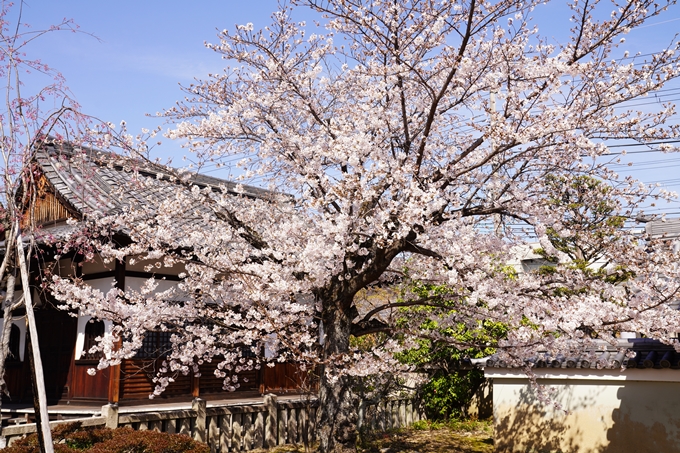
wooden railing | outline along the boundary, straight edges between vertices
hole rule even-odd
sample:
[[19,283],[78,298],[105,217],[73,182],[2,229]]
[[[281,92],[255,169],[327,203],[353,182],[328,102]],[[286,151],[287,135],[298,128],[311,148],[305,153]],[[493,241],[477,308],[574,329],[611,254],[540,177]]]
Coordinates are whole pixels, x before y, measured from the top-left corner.
[[[278,401],[276,395],[265,395],[262,404],[238,405],[207,407],[205,400],[195,399],[190,410],[176,410],[127,414],[119,413],[117,406],[109,405],[102,406],[102,416],[51,422],[52,428],[58,424],[79,421],[85,426],[99,426],[113,428],[127,426],[137,430],[155,430],[161,432],[186,434],[209,445],[212,453],[240,452],[260,448],[272,448],[278,445],[312,443],[316,438],[315,419],[318,404],[316,400]],[[411,400],[395,399],[376,404],[364,403],[360,406],[358,424],[360,428],[372,430],[384,430],[407,426],[423,417],[418,408]],[[0,431],[0,446],[10,445],[15,439],[36,431],[35,423],[17,426],[5,427]]]
[[358,417],[358,427],[371,431],[384,431],[409,426],[414,422],[423,419],[424,415],[417,403],[410,399],[389,399],[378,403],[372,402],[363,402],[360,404]]
[[[36,426],[35,423],[3,427],[0,433],[0,448],[4,448],[4,447],[12,444],[14,440],[36,432]],[[74,420],[50,421],[50,427],[53,428],[60,424],[78,421],[82,423],[82,426],[101,426],[106,424],[106,417],[90,417]]]

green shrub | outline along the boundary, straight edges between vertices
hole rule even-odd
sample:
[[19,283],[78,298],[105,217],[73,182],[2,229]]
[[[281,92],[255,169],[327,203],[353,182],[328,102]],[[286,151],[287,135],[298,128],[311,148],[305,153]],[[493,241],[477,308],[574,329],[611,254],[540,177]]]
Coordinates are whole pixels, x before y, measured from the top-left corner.
[[[412,298],[436,302],[435,306],[406,307],[401,310],[401,327],[407,331],[425,333],[424,338],[415,339],[415,346],[397,354],[396,358],[404,364],[412,365],[416,371],[427,374],[427,381],[418,391],[428,419],[447,420],[462,416],[474,393],[484,381],[482,372],[464,364],[468,359],[485,357],[494,353],[499,340],[507,336],[508,326],[501,322],[489,320],[481,320],[474,323],[459,323],[450,325],[449,318],[456,317],[461,306],[466,309],[465,302],[466,296],[460,293],[460,289],[442,285],[437,285],[416,281],[412,281],[406,292],[405,300]],[[518,278],[513,267],[499,264],[496,269],[510,280]],[[484,301],[478,301],[478,307],[484,309]]]
[[[83,428],[79,422],[57,426],[53,431],[55,453],[209,453],[210,449],[207,445],[193,440],[188,435],[161,433],[154,431],[136,431],[127,427],[113,430],[104,428],[89,427]],[[2,450],[3,453],[39,453],[37,434],[31,434],[25,438],[17,440],[13,445]]]
[[421,389],[422,404],[423,404],[427,417],[434,420],[447,420],[463,416],[462,410],[466,407],[476,390],[484,379],[483,373],[479,370],[472,370],[464,371],[460,371],[446,372],[441,372],[436,373],[425,383]]

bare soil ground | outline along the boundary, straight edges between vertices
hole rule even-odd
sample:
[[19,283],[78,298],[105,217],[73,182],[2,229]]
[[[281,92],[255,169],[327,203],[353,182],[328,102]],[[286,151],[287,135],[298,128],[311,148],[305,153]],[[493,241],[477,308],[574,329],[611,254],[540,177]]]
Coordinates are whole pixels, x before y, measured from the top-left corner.
[[[363,441],[359,448],[359,453],[492,453],[494,449],[492,424],[488,421],[456,421],[446,424],[419,422],[414,428],[402,429],[376,434]],[[268,452],[271,453],[305,453],[305,448],[301,446],[282,446]],[[314,451],[313,447],[308,451]]]
[[447,424],[432,424],[425,422],[420,422],[412,428],[379,434],[362,446],[361,453],[492,453],[494,449],[492,434],[492,424],[487,421],[455,421]]

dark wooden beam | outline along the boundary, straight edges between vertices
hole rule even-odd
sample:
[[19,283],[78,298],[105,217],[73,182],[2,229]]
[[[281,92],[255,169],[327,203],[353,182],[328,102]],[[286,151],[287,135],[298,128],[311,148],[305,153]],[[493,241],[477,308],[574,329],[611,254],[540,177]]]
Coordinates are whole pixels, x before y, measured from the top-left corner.
[[[108,397],[109,404],[118,404],[120,397],[120,378],[121,372],[119,363],[119,365],[110,366],[109,378]],[[116,260],[115,273],[115,286],[119,289],[125,291],[125,268],[126,264],[125,261],[120,261]],[[121,339],[119,339],[116,346],[116,349],[120,347]]]
[[195,375],[192,370],[191,379],[191,387],[192,397],[196,398],[200,397],[200,377]]
[[[168,274],[151,273],[140,271],[133,271],[127,270],[124,275],[128,277],[149,279],[153,277],[157,280],[177,281],[181,281],[181,278],[176,275]],[[97,279],[114,277],[117,280],[118,275],[116,269],[111,271],[105,271],[89,274],[82,275],[82,279],[85,281]]]

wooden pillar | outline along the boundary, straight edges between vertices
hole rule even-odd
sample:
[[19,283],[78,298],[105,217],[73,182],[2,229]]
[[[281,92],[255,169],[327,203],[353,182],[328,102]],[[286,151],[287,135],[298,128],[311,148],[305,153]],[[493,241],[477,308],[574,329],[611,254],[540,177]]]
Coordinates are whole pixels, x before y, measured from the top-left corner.
[[264,403],[266,410],[266,415],[264,431],[264,448],[271,449],[277,445],[278,424],[278,411],[277,396],[273,394],[266,394],[264,397]]
[[259,371],[258,373],[258,377],[259,383],[258,390],[261,395],[264,395],[267,389],[266,390],[265,383],[265,374],[266,364],[265,366],[261,366]]
[[[118,404],[120,397],[120,365],[114,365],[109,368],[108,400],[109,404]],[[125,266],[126,257],[123,262],[116,260],[115,265],[115,287],[123,291],[125,290]],[[116,343],[115,349],[119,348],[123,339],[119,339]]]
[[[114,365],[109,367],[108,403],[113,405],[118,403],[120,398],[120,365]],[[115,344],[117,349],[120,345],[120,340]]]
[[199,398],[200,396],[200,377],[195,375],[192,370],[191,379],[191,387],[192,397],[195,398]]

